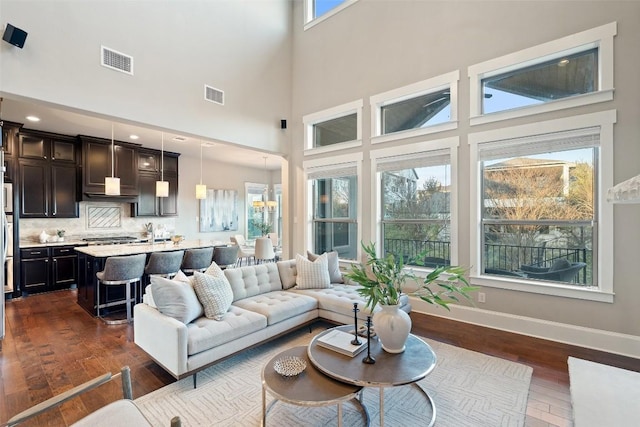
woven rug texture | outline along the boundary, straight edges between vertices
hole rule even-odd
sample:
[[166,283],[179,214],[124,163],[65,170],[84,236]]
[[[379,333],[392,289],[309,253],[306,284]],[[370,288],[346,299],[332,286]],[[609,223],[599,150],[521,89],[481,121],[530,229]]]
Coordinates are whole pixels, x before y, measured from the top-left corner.
[[[314,335],[324,329],[317,325],[311,334],[303,329],[235,356],[198,373],[198,386],[195,390],[190,376],[139,398],[134,401],[155,426],[168,426],[172,417],[179,414],[183,426],[260,426],[262,417],[261,372],[264,363],[286,348],[308,344]],[[435,368],[420,384],[434,400],[436,405],[436,427],[509,427],[523,426],[532,371],[528,366],[422,338],[436,351],[437,363]],[[385,388],[384,424],[389,427],[398,426],[426,425],[432,414],[431,409],[423,395],[413,386]],[[337,425],[337,410],[335,405],[324,407],[303,407],[277,402],[267,416],[267,426],[316,426]],[[379,388],[364,388],[364,400],[373,426],[379,425]],[[363,415],[352,402],[343,403],[343,426],[364,426]],[[274,399],[267,392],[267,406]]]

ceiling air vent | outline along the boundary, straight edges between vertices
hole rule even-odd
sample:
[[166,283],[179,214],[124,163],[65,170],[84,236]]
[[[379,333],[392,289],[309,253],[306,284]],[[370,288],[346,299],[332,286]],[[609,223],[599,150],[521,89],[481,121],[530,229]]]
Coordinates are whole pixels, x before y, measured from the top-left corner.
[[205,100],[216,103],[222,105],[224,105],[224,91],[215,88],[207,85],[205,83],[205,90],[204,94]]
[[102,46],[101,65],[111,69],[133,75],[133,59],[131,56],[121,53],[109,48]]

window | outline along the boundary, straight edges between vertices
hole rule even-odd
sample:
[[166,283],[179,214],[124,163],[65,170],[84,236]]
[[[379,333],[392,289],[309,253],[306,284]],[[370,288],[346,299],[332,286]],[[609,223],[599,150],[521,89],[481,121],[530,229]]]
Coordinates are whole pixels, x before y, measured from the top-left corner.
[[246,239],[254,239],[262,236],[262,232],[258,226],[261,223],[268,221],[268,211],[258,208],[256,202],[263,202],[268,188],[266,184],[252,183],[245,183],[246,197]]
[[309,230],[310,248],[316,253],[322,253],[326,251],[337,251],[340,259],[347,259],[356,260],[359,249],[358,210],[359,201],[358,166],[360,162],[343,162],[335,158],[336,164],[329,159],[323,159],[319,162],[330,162],[320,166],[317,161],[304,164],[309,184],[309,208],[311,213],[310,218]]
[[471,86],[471,99],[470,112],[472,125],[596,103],[613,99],[613,38],[618,30],[615,22],[605,25],[468,67]]
[[339,12],[357,1],[358,0],[305,0],[305,30]]
[[615,119],[615,113],[597,113],[592,115],[539,123],[478,134],[471,134],[472,156],[476,158],[479,183],[477,196],[479,223],[478,238],[473,249],[478,261],[476,273],[482,276],[508,279],[540,289],[534,292],[560,294],[571,297],[573,290],[610,292],[610,279],[602,281],[611,272],[608,266],[611,241],[609,220],[612,213],[611,207],[600,199],[599,183],[611,180],[611,171],[603,166],[603,158],[608,163],[611,158],[612,123]]
[[452,265],[452,258],[457,259],[455,248],[451,248],[452,236],[456,235],[455,223],[452,218],[456,211],[454,178],[452,180],[452,148],[458,145],[457,137],[451,139],[414,144],[390,149],[376,150],[372,153],[379,187],[379,227],[377,233],[380,237],[381,254],[392,253],[396,256],[401,256],[408,265],[421,266],[432,268],[437,266]]
[[313,154],[353,147],[361,145],[361,113],[363,104],[361,100],[304,116],[303,121],[305,128],[305,154]]
[[401,137],[405,138],[453,129],[457,127],[457,85],[459,78],[459,71],[446,74],[373,96],[370,100],[372,115],[372,128],[373,142],[384,142]]

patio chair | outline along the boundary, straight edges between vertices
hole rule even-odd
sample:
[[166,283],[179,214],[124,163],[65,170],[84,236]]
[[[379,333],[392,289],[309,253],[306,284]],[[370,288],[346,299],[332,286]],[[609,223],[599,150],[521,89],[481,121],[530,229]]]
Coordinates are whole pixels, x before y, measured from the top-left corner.
[[573,281],[581,269],[585,268],[587,264],[583,262],[569,262],[566,258],[556,260],[550,267],[541,267],[529,265],[521,265],[520,269],[530,278],[560,282],[565,282],[569,283]]

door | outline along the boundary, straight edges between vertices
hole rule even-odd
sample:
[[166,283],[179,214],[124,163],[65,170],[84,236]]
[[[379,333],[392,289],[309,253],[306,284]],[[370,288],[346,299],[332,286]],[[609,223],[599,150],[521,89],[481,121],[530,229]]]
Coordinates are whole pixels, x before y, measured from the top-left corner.
[[76,178],[77,174],[75,165],[62,165],[51,163],[51,204],[52,208],[51,213],[51,217],[62,218],[76,218],[80,215],[77,201],[77,182]]
[[20,188],[20,217],[27,218],[40,218],[49,216],[49,203],[50,195],[49,191],[50,169],[47,161],[20,159],[19,164]]

